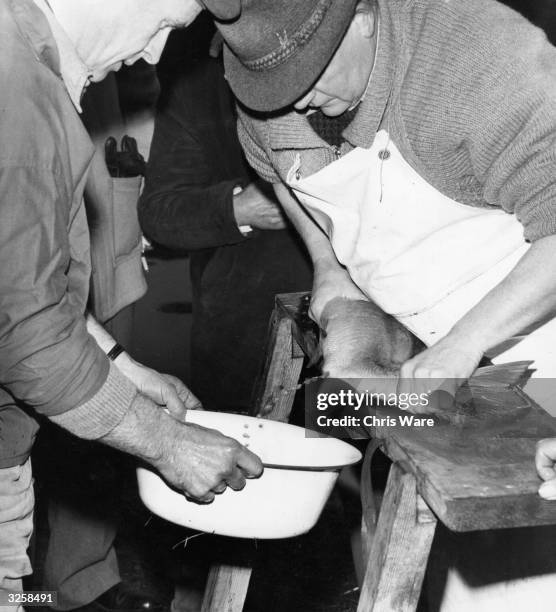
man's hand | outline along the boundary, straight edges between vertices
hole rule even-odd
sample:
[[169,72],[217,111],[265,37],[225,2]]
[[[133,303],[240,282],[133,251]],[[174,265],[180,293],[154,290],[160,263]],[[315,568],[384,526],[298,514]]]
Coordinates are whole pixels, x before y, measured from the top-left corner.
[[545,499],[550,500],[556,500],[556,472],[555,468],[556,458],[556,438],[544,439],[538,442],[537,447],[535,461],[538,474],[544,482],[539,488],[539,495]]
[[[166,407],[174,418],[183,422],[185,419],[186,409],[202,409],[201,403],[177,377],[159,373],[133,360],[127,353],[123,352],[113,362],[125,376],[132,381],[139,391],[159,405]],[[104,352],[108,353],[115,343],[113,337],[88,313],[87,318],[87,329]]]
[[192,424],[180,424],[163,411],[159,410],[149,398],[138,394],[121,422],[108,434],[101,439],[102,442],[143,459],[155,467],[171,485],[182,491],[189,497],[202,502],[211,502],[216,494],[221,493],[228,487],[239,490],[245,486],[245,479],[258,477],[264,469],[259,458],[232,438],[223,435],[219,432]]
[[281,207],[275,199],[265,193],[261,186],[256,183],[251,183],[238,194],[234,196],[233,205],[236,222],[238,226],[248,225],[259,229],[268,230],[273,230],[284,229],[286,226],[285,218]]
[[458,387],[470,377],[478,366],[483,354],[482,348],[455,335],[449,334],[436,344],[411,358],[401,366],[397,393],[427,393],[431,397],[428,406],[419,406],[417,411],[428,412],[449,408],[452,404]]
[[187,496],[202,502],[212,502],[216,494],[224,492],[228,486],[238,492],[246,485],[245,478],[259,477],[263,469],[260,459],[236,441],[214,430],[201,427],[192,423],[174,430],[175,436],[167,438],[166,448],[162,458],[156,463],[156,467],[167,480],[182,489]]
[[[556,247],[556,235],[550,235],[535,241],[506,277],[456,323],[449,334],[435,345],[407,362],[402,369],[399,391],[427,391],[427,381],[447,380],[446,390],[453,395],[455,388],[472,374],[484,353],[549,317],[553,317],[556,310],[556,259],[554,255]],[[422,378],[423,382],[416,385],[409,379]]]
[[157,405],[165,407],[175,419],[184,422],[187,410],[203,409],[201,403],[186,386],[183,382],[176,377],[168,374],[162,374],[135,361],[126,353],[122,353],[114,362],[120,371],[131,380],[140,392],[154,401]]

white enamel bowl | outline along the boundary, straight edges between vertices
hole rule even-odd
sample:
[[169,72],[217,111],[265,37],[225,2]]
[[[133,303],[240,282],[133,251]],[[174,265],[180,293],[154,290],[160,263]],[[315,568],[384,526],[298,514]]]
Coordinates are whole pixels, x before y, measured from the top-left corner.
[[187,500],[183,494],[171,488],[155,472],[145,468],[137,468],[139,494],[144,504],[155,514],[167,520],[191,529],[235,537],[268,539],[292,537],[307,532],[317,521],[336,481],[341,467],[359,462],[362,454],[351,445],[331,437],[307,437],[305,428],[273,421],[239,415],[204,411],[189,411],[187,421],[207,428],[216,429],[242,443],[259,456],[264,464],[281,467],[266,467],[262,476],[257,479],[249,479],[244,489],[238,492],[228,489],[210,504],[200,504]]

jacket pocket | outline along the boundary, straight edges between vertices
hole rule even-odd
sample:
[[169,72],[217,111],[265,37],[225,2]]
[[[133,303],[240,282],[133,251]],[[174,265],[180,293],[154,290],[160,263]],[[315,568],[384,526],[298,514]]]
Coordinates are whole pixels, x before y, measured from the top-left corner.
[[139,196],[142,182],[142,176],[122,178],[113,178],[113,208],[114,230],[114,250],[116,259],[130,255],[132,252],[141,247],[141,232],[138,219],[137,206]]

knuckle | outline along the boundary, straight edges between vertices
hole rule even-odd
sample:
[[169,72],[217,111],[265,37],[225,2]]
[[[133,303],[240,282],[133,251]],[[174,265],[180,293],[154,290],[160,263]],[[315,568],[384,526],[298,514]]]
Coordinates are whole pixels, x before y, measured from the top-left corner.
[[238,452],[241,448],[241,446],[238,441],[235,440],[231,438],[228,438],[227,441],[227,449],[226,449],[229,454],[234,454]]
[[229,479],[233,476],[233,464],[229,463],[220,471],[220,472],[218,476],[218,482],[219,482],[223,480],[227,481]]
[[226,448],[221,457],[220,465],[219,463],[220,472],[224,473],[228,473],[233,470],[233,468],[235,465],[235,454],[232,449]]

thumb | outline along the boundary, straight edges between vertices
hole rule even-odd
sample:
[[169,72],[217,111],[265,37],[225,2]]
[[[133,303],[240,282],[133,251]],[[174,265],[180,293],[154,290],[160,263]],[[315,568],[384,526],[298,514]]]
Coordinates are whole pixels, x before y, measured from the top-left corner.
[[169,384],[164,394],[164,403],[167,410],[173,418],[181,422],[185,422],[187,410],[184,404],[179,397],[176,391],[172,385]]
[[203,408],[200,401],[179,378],[168,374],[163,374],[164,379],[168,382],[170,387],[172,388],[179,403],[187,410],[202,410]]
[[263,471],[263,465],[261,460],[258,456],[243,446],[237,460],[237,465],[247,478],[255,478],[260,476]]

